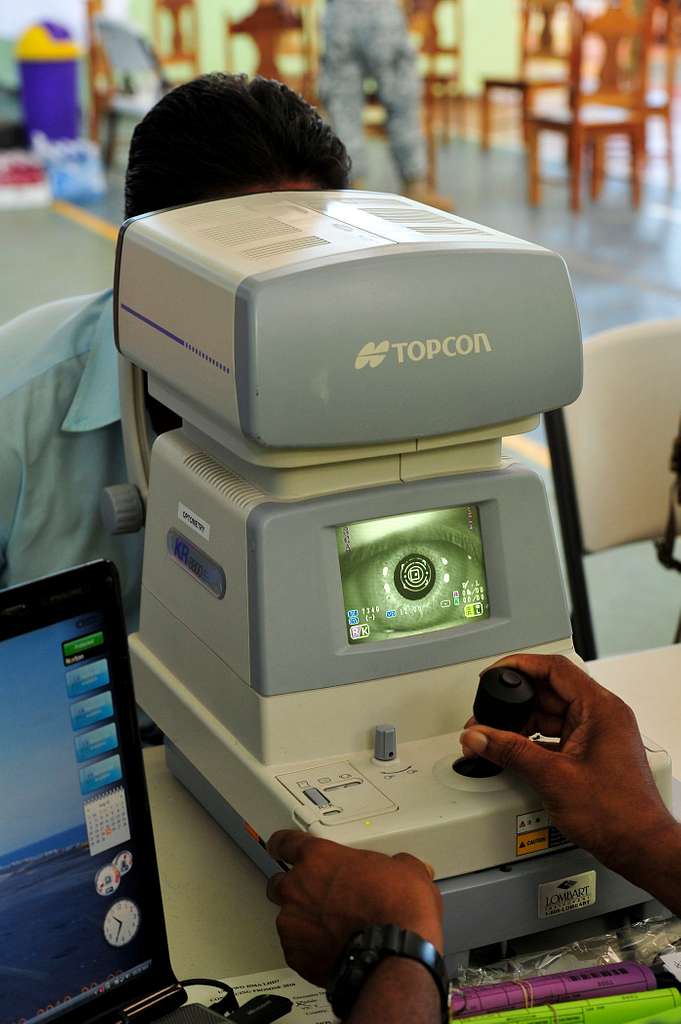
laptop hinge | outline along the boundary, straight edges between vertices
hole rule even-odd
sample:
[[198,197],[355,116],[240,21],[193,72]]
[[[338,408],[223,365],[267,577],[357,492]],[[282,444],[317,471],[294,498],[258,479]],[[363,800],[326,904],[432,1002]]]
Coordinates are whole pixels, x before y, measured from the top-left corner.
[[186,1002],[187,996],[185,990],[178,982],[143,998],[119,1011],[118,1024],[143,1024],[148,1020],[156,1020],[166,1014],[171,1012]]

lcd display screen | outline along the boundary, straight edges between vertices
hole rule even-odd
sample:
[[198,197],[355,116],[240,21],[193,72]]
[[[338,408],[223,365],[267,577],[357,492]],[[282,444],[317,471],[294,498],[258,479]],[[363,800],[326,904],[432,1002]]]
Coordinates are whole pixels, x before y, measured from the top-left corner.
[[356,644],[420,635],[428,632],[461,626],[489,618],[490,612],[479,508],[476,504],[370,520],[337,527],[336,534],[345,612],[345,626],[349,643]]
[[144,914],[148,901],[143,864],[154,852],[141,848],[131,827],[129,786],[121,742],[121,726],[110,658],[110,638],[105,616],[96,610],[0,641],[0,746],[2,766],[0,793],[0,1024],[29,1024],[48,1021],[116,989],[150,969],[150,936]]

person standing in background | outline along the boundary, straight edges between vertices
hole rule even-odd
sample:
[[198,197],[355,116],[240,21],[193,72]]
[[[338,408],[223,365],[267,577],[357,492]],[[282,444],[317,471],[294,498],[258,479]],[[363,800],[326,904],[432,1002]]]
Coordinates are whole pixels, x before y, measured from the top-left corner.
[[363,129],[363,112],[365,104],[364,81],[370,77],[376,82],[379,99],[386,111],[388,135],[393,156],[402,180],[402,192],[410,198],[450,211],[454,205],[430,188],[426,179],[427,162],[425,141],[421,124],[422,85],[418,73],[416,51],[410,39],[405,14],[398,0],[327,0],[323,23],[324,50],[320,72],[319,94],[337,133],[342,138],[353,161],[353,187],[363,187],[368,171],[366,146]]

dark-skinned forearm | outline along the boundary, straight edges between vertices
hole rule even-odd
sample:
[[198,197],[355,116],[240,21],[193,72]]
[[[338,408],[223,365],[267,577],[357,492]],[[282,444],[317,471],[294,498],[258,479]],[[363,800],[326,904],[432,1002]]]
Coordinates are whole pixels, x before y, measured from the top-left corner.
[[415,961],[400,957],[387,957],[371,974],[362,988],[346,1024],[377,1024],[382,1021],[392,1024],[441,1024],[441,1007],[438,987],[426,967]]
[[677,916],[681,916],[681,825],[670,816],[644,831],[640,841],[624,845],[621,853],[613,858],[607,865],[631,882],[645,890]]

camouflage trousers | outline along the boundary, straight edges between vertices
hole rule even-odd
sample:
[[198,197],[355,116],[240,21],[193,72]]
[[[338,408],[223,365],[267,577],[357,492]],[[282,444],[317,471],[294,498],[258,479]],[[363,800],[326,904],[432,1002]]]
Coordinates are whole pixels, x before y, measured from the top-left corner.
[[327,0],[323,24],[324,49],[319,84],[320,97],[339,136],[345,144],[352,159],[354,180],[365,178],[368,170],[363,124],[365,101],[364,83],[369,78],[376,83],[379,98],[386,112],[388,137],[393,155],[403,182],[424,180],[426,173],[426,151],[421,125],[421,84],[418,72],[416,52],[410,40],[404,14],[397,0]]

